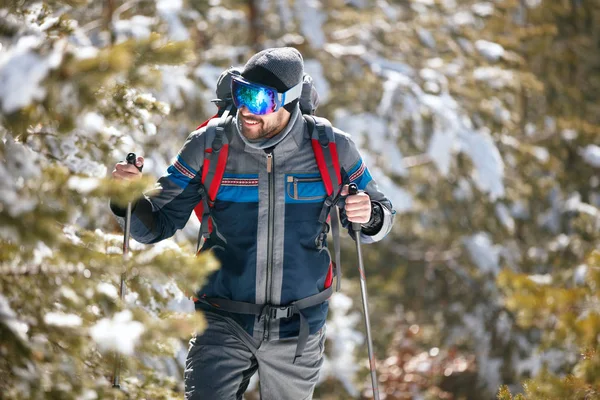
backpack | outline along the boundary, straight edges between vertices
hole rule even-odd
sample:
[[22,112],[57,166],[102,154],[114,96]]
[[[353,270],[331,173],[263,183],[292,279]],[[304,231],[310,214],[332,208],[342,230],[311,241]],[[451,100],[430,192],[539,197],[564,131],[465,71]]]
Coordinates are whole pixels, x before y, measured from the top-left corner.
[[[338,203],[343,182],[332,125],[327,119],[314,116],[319,100],[311,78],[308,74],[304,74],[301,96],[299,100],[300,109],[311,133],[311,141],[316,161],[327,195],[318,220],[323,226],[322,232],[316,239],[322,243],[322,249],[328,251],[323,242],[327,234],[331,228],[335,257],[335,261],[326,279],[326,288],[332,284],[333,275],[336,275],[336,291],[340,291],[341,281],[341,267],[340,256]],[[221,184],[227,161],[230,139],[225,132],[225,126],[231,122],[235,109],[231,98],[230,85],[232,75],[241,73],[238,69],[231,67],[222,73],[217,82],[217,98],[211,101],[217,105],[219,111],[214,116],[203,123],[197,129],[207,126],[205,134],[206,139],[205,156],[202,172],[200,194],[202,199],[193,210],[201,223],[197,245],[197,255],[201,250],[204,240],[209,237],[213,229],[210,211],[213,206]]]

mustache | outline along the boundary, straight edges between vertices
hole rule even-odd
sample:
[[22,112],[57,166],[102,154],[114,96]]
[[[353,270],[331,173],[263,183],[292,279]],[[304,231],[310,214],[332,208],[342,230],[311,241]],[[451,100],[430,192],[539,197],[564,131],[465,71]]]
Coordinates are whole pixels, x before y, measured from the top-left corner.
[[246,115],[241,114],[242,118],[247,121],[255,122],[259,122],[262,120],[258,119],[248,116],[244,116]]

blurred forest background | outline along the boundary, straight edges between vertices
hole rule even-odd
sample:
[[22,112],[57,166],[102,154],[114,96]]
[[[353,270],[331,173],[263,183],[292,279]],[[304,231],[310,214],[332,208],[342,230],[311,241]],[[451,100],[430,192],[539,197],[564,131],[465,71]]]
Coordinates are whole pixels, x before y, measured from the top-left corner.
[[[133,256],[124,264],[121,255],[122,234],[108,210],[108,196],[120,196],[125,203],[163,174],[191,130],[213,114],[216,79],[225,67],[242,65],[256,51],[273,46],[294,46],[300,50],[322,100],[317,113],[349,133],[361,148],[372,173],[397,210],[395,229],[384,241],[364,248],[371,312],[382,399],[599,399],[600,389],[600,0],[56,0],[52,1],[0,0],[0,385],[0,399],[182,398],[182,365],[189,336],[204,325],[181,291],[192,291],[216,265],[211,256],[193,257],[198,222],[194,219],[172,239],[150,247],[132,243]],[[345,238],[343,292],[332,299],[325,364],[315,399],[371,398],[354,246]],[[135,187],[123,187],[107,179],[115,163],[131,151],[146,157],[145,180]],[[115,394],[110,383],[115,350],[124,354],[123,389]],[[118,282],[124,267],[128,280],[126,300],[118,300]]]

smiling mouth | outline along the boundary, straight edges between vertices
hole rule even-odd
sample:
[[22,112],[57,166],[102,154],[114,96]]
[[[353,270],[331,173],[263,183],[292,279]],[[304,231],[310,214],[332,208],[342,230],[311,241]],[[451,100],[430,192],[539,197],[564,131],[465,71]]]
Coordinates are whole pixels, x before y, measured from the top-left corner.
[[250,119],[243,117],[242,118],[244,124],[251,126],[258,125],[259,123],[259,121],[258,120]]

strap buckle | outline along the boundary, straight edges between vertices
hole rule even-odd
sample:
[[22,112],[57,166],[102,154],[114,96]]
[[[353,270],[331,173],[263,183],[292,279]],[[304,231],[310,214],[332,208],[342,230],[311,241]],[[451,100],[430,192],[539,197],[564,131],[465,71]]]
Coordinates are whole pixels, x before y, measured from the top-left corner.
[[293,307],[291,306],[281,306],[283,307],[275,306],[271,306],[269,310],[269,315],[271,319],[281,319],[288,318],[292,317],[293,313]]

